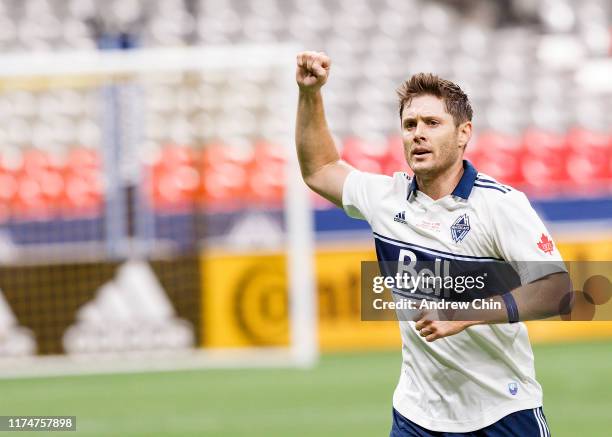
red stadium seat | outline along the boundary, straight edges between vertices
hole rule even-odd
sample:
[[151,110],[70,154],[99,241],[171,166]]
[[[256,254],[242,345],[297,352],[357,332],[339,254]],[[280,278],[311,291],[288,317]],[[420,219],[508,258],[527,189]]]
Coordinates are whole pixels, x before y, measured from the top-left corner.
[[33,177],[23,171],[17,178],[17,191],[15,196],[12,201],[12,214],[15,218],[25,220],[44,219],[51,218],[54,212],[52,207],[44,196],[39,182],[36,177]]
[[18,219],[47,219],[59,215],[64,191],[64,167],[59,158],[48,154],[40,150],[29,150],[23,153],[21,165],[9,170],[5,169],[4,178],[9,187],[4,193],[4,201],[9,202],[12,215]]
[[476,164],[477,162],[481,162],[482,158],[482,152],[479,133],[473,132],[471,139],[466,147],[464,155],[464,159],[468,160],[475,165],[480,172],[480,168]]
[[36,177],[40,184],[42,194],[49,203],[54,208],[58,210],[61,206],[62,198],[64,191],[64,179],[63,172],[58,170],[43,170]]
[[608,169],[607,178],[608,186],[612,191],[612,153],[611,151],[610,156]]
[[160,164],[167,168],[176,168],[184,165],[196,167],[199,156],[199,152],[196,148],[189,146],[168,145],[164,147],[160,156]]
[[[6,208],[10,208],[11,203],[15,197],[18,187],[17,180],[14,174],[2,170],[0,173],[0,205],[6,206]],[[1,219],[6,217],[0,217]]]
[[205,146],[202,151],[201,164],[204,169],[215,168],[225,165],[235,165],[240,167],[244,166],[253,159],[254,152],[252,148],[232,146],[219,143],[214,143]]
[[102,166],[102,160],[99,151],[87,148],[75,148],[69,153],[66,165],[72,172],[89,171],[92,169],[100,169]]
[[4,222],[11,218],[14,207],[13,205],[15,201],[18,189],[18,182],[14,173],[3,168],[0,172],[0,222]]
[[342,158],[350,164],[362,171],[374,173],[383,173],[383,162],[387,153],[387,144],[380,144],[369,142],[353,137],[349,137],[343,142]]
[[16,199],[19,186],[18,184],[17,175],[23,167],[22,155],[14,156],[11,163],[5,156],[0,157],[0,221],[4,222],[12,217],[14,208],[14,203]]
[[482,133],[477,140],[477,144],[473,145],[474,150],[468,156],[478,170],[489,175],[502,183],[519,187],[525,183],[521,169],[521,161],[523,153],[522,143],[519,138],[511,135],[490,131]]
[[46,153],[39,150],[29,150],[23,153],[23,161],[21,171],[31,176],[35,176],[42,171],[47,169],[51,167],[51,163],[49,158]]
[[64,182],[63,193],[61,203],[63,215],[68,217],[97,215],[101,213],[104,198],[102,182],[102,158],[97,150],[86,148],[75,148],[69,153],[63,175]]
[[174,167],[165,165],[163,162],[155,166],[151,170],[151,177],[153,192],[153,200],[155,207],[174,211],[179,210],[188,209],[194,205],[200,185],[200,175],[196,169],[192,166],[184,164],[178,165]]
[[522,139],[524,152],[521,162],[521,171],[526,183],[531,189],[543,194],[547,194],[561,190],[563,185],[567,182],[568,178],[566,167],[567,152],[565,136],[558,133],[534,129],[528,129],[524,134]]
[[249,149],[238,148],[221,144],[212,144],[205,147],[202,154],[201,171],[200,201],[205,208],[216,210],[230,210],[242,207],[247,197],[248,184],[247,175],[247,168],[253,157],[253,151]]
[[264,142],[259,142],[254,147],[254,153],[253,160],[247,165],[248,177],[248,199],[254,206],[263,207],[282,207],[285,189],[286,148],[273,144]]
[[72,171],[65,174],[65,190],[63,202],[63,215],[68,217],[97,215],[101,213],[104,198],[100,172],[98,171],[87,173],[80,171],[76,172]]
[[197,165],[199,160],[198,152],[194,147],[188,146],[168,145],[162,149],[159,156],[149,168],[149,188],[154,208],[175,212],[192,209],[199,194],[201,179]]
[[387,145],[387,151],[383,158],[383,165],[382,170],[383,174],[392,175],[396,172],[405,171],[409,171],[404,152],[404,147],[402,139],[400,135],[395,135],[388,138]]
[[572,183],[579,186],[600,186],[605,188],[606,182],[612,179],[612,169],[610,168],[612,164],[608,164],[612,159],[612,135],[576,128],[569,131],[566,140],[568,148],[568,156],[566,164],[566,170]]

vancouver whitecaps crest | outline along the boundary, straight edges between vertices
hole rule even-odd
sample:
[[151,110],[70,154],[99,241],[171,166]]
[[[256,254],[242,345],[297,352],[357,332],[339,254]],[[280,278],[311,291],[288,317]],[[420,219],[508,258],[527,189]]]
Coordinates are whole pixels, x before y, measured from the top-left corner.
[[451,227],[451,234],[454,242],[457,243],[463,240],[470,230],[469,218],[467,214],[464,214],[457,218]]

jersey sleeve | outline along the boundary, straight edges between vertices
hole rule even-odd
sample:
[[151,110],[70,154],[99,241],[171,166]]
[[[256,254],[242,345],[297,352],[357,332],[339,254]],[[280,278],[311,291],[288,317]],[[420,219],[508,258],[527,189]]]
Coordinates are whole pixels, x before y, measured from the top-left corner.
[[524,194],[518,191],[512,191],[505,194],[492,212],[495,244],[499,253],[503,259],[513,264],[520,276],[523,284],[529,283],[554,273],[567,271],[560,254],[546,227]]
[[342,199],[343,207],[347,215],[353,218],[365,220],[371,222],[376,206],[382,194],[392,183],[392,178],[388,176],[368,173],[357,170],[353,170],[347,176],[344,183],[342,195]]

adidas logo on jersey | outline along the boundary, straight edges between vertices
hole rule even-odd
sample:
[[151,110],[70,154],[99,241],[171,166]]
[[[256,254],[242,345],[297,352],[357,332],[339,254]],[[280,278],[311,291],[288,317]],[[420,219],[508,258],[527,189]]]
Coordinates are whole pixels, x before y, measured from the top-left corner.
[[405,219],[405,211],[401,211],[394,216],[394,221],[404,224],[408,224],[407,223]]

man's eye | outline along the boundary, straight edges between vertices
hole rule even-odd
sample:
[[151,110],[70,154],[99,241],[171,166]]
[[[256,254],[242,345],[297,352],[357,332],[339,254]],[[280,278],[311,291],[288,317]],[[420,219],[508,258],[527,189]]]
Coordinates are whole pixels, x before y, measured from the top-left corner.
[[437,125],[440,123],[436,122],[438,121],[432,120],[428,123],[431,125]]

